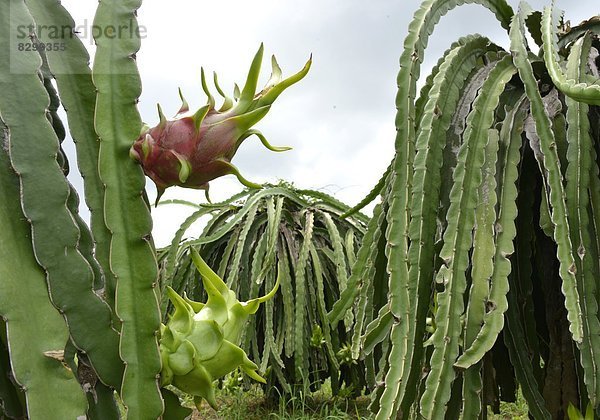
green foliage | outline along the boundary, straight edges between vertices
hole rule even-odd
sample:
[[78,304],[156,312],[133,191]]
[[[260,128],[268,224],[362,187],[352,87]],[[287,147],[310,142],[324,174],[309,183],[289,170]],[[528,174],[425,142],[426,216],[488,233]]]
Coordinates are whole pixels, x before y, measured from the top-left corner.
[[[372,409],[378,419],[407,418],[414,412],[425,418],[477,418],[488,404],[498,411],[499,400],[514,401],[518,383],[534,418],[560,418],[566,416],[569,402],[579,406],[588,400],[595,411],[598,407],[598,291],[595,280],[600,269],[597,237],[599,179],[597,158],[599,145],[598,80],[598,35],[584,30],[597,28],[592,20],[570,30],[561,25],[551,8],[535,13],[523,2],[515,15],[504,1],[476,1],[494,13],[510,34],[510,55],[480,36],[467,37],[452,45],[434,68],[416,99],[416,86],[427,40],[440,18],[451,9],[465,2],[454,0],[426,0],[415,14],[404,47],[398,79],[396,152],[391,166],[367,198],[355,206],[359,209],[381,192],[382,200],[370,222],[349,281],[357,276],[368,281],[359,288],[374,289],[386,297],[369,301],[364,310],[372,321],[355,324],[355,336],[360,337],[355,353],[367,366],[367,380],[373,396]],[[343,294],[329,315],[334,325],[362,301],[358,290]],[[543,49],[538,56],[526,43],[525,29]]]
[[[259,387],[255,386],[248,388],[239,387],[234,389],[218,390],[216,396],[220,408],[216,412],[206,403],[191,418],[209,419],[256,420],[267,418],[275,420],[351,420],[364,420],[372,418],[368,409],[369,399],[366,395],[351,399],[332,395],[330,385],[327,381],[320,390],[307,395],[300,395],[291,399],[287,396],[281,396],[274,400],[268,399]],[[488,418],[494,420],[527,420],[527,406],[520,394],[516,403],[502,403],[500,407],[500,414],[489,413]],[[191,406],[191,403],[186,395],[181,395],[185,405]]]
[[[170,247],[160,251],[161,287],[171,286],[176,292],[196,301],[203,301],[207,298],[206,290],[193,266],[193,255],[189,250],[196,249],[241,300],[250,300],[269,292],[279,279],[279,292],[258,309],[241,331],[242,347],[259,366],[268,382],[267,391],[275,392],[274,386],[284,395],[319,388],[325,379],[331,378],[336,394],[340,385],[353,386],[353,392],[360,392],[364,382],[363,365],[351,359],[349,363],[338,361],[338,354],[352,338],[351,329],[353,319],[350,315],[336,327],[331,326],[327,315],[342,292],[351,286],[351,280],[346,281],[365,230],[366,217],[358,214],[343,220],[340,215],[348,210],[347,206],[321,192],[301,190],[282,184],[258,191],[248,190],[220,204],[202,206],[184,222]],[[199,238],[183,238],[191,223],[208,214],[212,214]]]
[[[144,192],[145,180],[141,168],[129,158],[129,147],[140,131],[142,124],[136,105],[137,100],[142,90],[135,61],[130,59],[140,48],[140,38],[134,36],[121,38],[117,41],[108,37],[100,36],[95,40],[97,47],[92,74],[92,78],[97,91],[94,126],[100,140],[98,160],[98,172],[104,187],[104,214],[106,226],[110,232],[110,248],[109,252],[110,270],[116,278],[114,312],[121,322],[119,353],[125,365],[121,386],[121,397],[130,418],[155,418],[160,416],[164,408],[157,380],[161,367],[157,338],[160,321],[160,316],[156,286],[157,276],[156,258],[151,237],[152,221]],[[130,0],[124,1],[104,0],[99,3],[94,22],[101,27],[131,25],[134,33],[137,27],[136,12],[142,0]]]
[[569,405],[567,413],[569,420],[594,420],[594,415],[593,406],[589,404],[588,405],[584,415],[583,413],[572,404]]
[[[78,378],[87,392],[101,394],[107,383],[119,388],[123,365],[118,356],[118,335],[111,325],[111,309],[94,291],[101,279],[96,278],[101,272],[92,255],[90,236],[77,213],[78,200],[74,190],[65,179],[69,167],[58,143],[64,139],[65,131],[56,113],[60,101],[50,81],[51,70],[47,54],[24,51],[16,57],[8,57],[18,51],[15,45],[6,49],[0,70],[0,82],[3,92],[0,108],[3,121],[2,153],[7,155],[2,164],[7,166],[0,177],[4,183],[18,186],[17,193],[3,199],[4,226],[21,226],[18,240],[2,237],[5,244],[29,242],[28,247],[21,245],[12,248],[13,255],[2,255],[2,270],[14,271],[3,278],[3,297],[7,299],[0,304],[2,315],[7,321],[7,340],[15,381],[24,391],[28,416],[44,416],[50,413],[58,417],[74,417],[85,414],[87,404],[82,390],[77,383]],[[2,39],[7,46],[17,25],[30,26],[39,9],[38,4],[16,1],[4,5]],[[81,363],[76,364],[64,345],[73,346],[82,351]],[[45,11],[60,15],[63,10],[57,4]],[[48,399],[57,389],[65,392],[61,397]],[[21,302],[15,294],[28,298],[28,303]],[[21,316],[12,307],[19,304]],[[7,195],[13,190],[7,187]]]
[[[115,387],[119,386],[123,368],[118,355],[119,334],[111,327],[111,312],[109,307],[94,291],[96,273],[86,255],[81,245],[82,241],[81,227],[77,223],[78,214],[76,194],[65,178],[65,172],[55,156],[60,156],[59,142],[62,129],[56,127],[60,122],[55,114],[49,122],[45,109],[49,99],[59,101],[51,85],[44,85],[36,73],[47,57],[33,52],[22,57],[19,68],[6,69],[2,69],[3,79],[0,83],[3,93],[0,105],[4,121],[10,134],[7,143],[12,167],[19,177],[23,213],[31,225],[33,247],[37,262],[44,270],[51,293],[51,301],[64,315],[69,327],[73,344],[88,354],[92,365],[105,383]],[[48,194],[40,194],[41,189]],[[69,203],[76,204],[74,209]],[[10,60],[6,60],[7,67]],[[46,246],[51,243],[55,246]]]

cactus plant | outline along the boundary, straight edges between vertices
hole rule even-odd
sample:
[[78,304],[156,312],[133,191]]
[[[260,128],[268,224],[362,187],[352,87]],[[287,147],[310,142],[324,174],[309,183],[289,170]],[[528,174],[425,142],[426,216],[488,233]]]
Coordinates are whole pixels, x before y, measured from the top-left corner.
[[[141,0],[100,0],[93,26],[105,29],[127,26],[133,30],[105,37],[106,31],[94,31],[96,49],[93,65],[81,40],[64,29],[60,40],[50,39],[58,34],[38,28],[75,28],[74,21],[60,2],[11,0],[0,5],[2,24],[0,38],[4,46],[0,68],[0,178],[2,198],[1,213],[2,225],[11,228],[2,234],[0,268],[2,275],[0,313],[2,319],[0,401],[2,416],[13,418],[120,418],[114,391],[118,392],[127,417],[145,419],[186,415],[175,396],[160,386],[161,360],[159,345],[161,313],[156,252],[151,234],[152,220],[145,190],[145,177],[141,167],[129,154],[143,126],[136,104],[142,88],[134,56],[141,45],[136,16]],[[221,158],[230,159],[243,138],[255,134],[270,147],[260,132],[248,129],[264,115],[280,92],[306,75],[311,62],[298,74],[282,81],[279,67],[273,58],[273,78],[259,95],[254,94],[263,51],[262,45],[240,98],[229,113],[205,107],[206,117],[201,129],[210,132],[209,121],[218,117],[235,132]],[[79,195],[67,179],[69,164],[61,146],[67,134],[57,109],[65,107],[70,133],[76,144],[78,166],[84,181],[85,202],[92,213],[89,228],[79,213]],[[19,35],[25,27],[29,29],[28,38],[35,48],[19,48]],[[58,41],[63,48],[41,48]]]
[[[352,273],[370,280],[372,289],[383,290],[389,298],[378,305],[368,301],[365,309],[374,319],[370,324],[356,324],[362,331],[362,345],[355,348],[362,359],[376,355],[379,361],[372,374],[380,381],[373,389],[373,409],[377,419],[407,418],[414,412],[425,418],[477,418],[500,398],[510,401],[519,383],[534,418],[565,418],[569,405],[598,408],[598,296],[595,281],[598,271],[597,217],[598,183],[598,47],[598,17],[570,29],[550,6],[538,13],[522,2],[516,15],[504,0],[475,1],[490,10],[509,33],[510,51],[505,51],[478,34],[460,39],[441,58],[417,96],[416,85],[429,35],[445,12],[466,2],[453,0],[426,0],[415,14],[406,39],[398,77],[396,153],[390,167],[372,192],[347,214],[351,214],[380,194],[383,200],[368,229]],[[349,287],[330,313],[331,322],[338,322],[353,305],[361,304],[357,289]],[[526,39],[526,29],[541,48],[537,55]],[[388,269],[373,277],[373,260]],[[563,366],[563,373],[556,376],[557,366]],[[509,359],[515,369],[505,368]]]

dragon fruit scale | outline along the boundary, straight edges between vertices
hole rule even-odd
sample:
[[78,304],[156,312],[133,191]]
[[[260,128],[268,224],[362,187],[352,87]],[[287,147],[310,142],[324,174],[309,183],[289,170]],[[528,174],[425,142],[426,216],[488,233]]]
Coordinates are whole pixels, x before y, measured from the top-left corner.
[[159,104],[158,109],[160,121],[154,128],[144,126],[139,137],[134,143],[130,150],[131,157],[140,163],[146,175],[151,178],[156,185],[158,192],[157,203],[166,188],[173,186],[208,190],[209,181],[227,174],[234,174],[243,185],[253,188],[260,188],[260,186],[245,179],[231,161],[242,141],[255,134],[269,150],[279,152],[289,150],[289,147],[276,147],[271,145],[260,131],[250,128],[266,115],[272,104],[285,89],[299,81],[308,73],[312,62],[312,56],[299,72],[283,80],[281,70],[274,56],[272,58],[272,74],[265,87],[257,94],[256,90],[264,49],[262,43],[253,60],[244,86],[242,90],[235,86],[233,98],[226,96],[219,85],[216,73],[213,73],[215,86],[218,92],[224,99],[222,106],[217,110],[216,102],[207,85],[204,68],[201,72],[202,87],[208,98],[208,102],[194,113],[190,112],[188,103],[179,90],[182,105],[173,120],[167,120]]

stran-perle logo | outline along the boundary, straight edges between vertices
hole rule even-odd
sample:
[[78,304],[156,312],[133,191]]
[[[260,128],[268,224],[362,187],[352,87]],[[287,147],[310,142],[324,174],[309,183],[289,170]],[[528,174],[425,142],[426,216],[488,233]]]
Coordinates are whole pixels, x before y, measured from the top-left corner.
[[[51,53],[61,53],[71,49],[79,50],[81,55],[86,53],[81,50],[81,44],[90,48],[102,42],[110,44],[112,40],[116,42],[121,41],[139,43],[147,37],[147,28],[143,25],[139,25],[135,19],[116,25],[97,25],[92,21],[85,19],[81,24],[73,25],[46,25],[30,23],[23,24],[15,20],[11,20],[10,37],[10,68],[12,73],[28,73],[32,71],[31,66],[35,66],[35,55],[42,52]],[[88,72],[87,65],[64,68],[58,71],[68,73]],[[94,69],[99,73],[110,72],[110,68],[99,68]],[[136,71],[135,66],[131,66],[131,73]]]
[[147,32],[146,27],[142,25],[138,25],[136,21],[132,20],[127,24],[99,26],[92,23],[92,25],[86,18],[83,23],[75,26],[65,25],[17,25],[16,30],[16,38],[25,41],[35,37],[41,42],[57,42],[77,36],[83,41],[93,45],[95,41],[103,38],[110,39],[142,39],[146,38]]

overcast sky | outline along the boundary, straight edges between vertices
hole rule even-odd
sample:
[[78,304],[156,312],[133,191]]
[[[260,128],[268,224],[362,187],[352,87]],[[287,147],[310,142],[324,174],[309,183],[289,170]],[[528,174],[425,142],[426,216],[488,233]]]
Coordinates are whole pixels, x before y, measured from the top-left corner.
[[[266,117],[255,126],[264,133],[272,144],[292,146],[292,151],[277,154],[264,148],[256,138],[246,140],[233,160],[247,179],[257,182],[275,182],[279,179],[290,181],[299,187],[323,190],[350,204],[356,203],[371,189],[387,166],[393,156],[396,79],[399,58],[409,22],[421,1],[413,0],[306,0],[295,2],[282,0],[164,1],[146,0],[139,12],[139,22],[148,30],[137,58],[143,85],[140,108],[143,120],[151,126],[157,124],[156,103],[160,102],[167,115],[173,115],[180,106],[177,88],[181,87],[193,110],[207,102],[200,84],[200,66],[211,73],[215,70],[224,89],[231,91],[234,83],[243,84],[251,59],[262,41],[265,45],[265,56],[260,87],[270,75],[269,55],[276,54],[285,77],[299,70],[312,52],[313,66],[306,78],[283,93]],[[442,19],[430,40],[422,70],[423,78],[449,45],[462,35],[481,33],[500,45],[507,46],[509,38],[490,12],[478,5],[466,5],[455,9]],[[190,210],[180,206],[161,206],[153,210],[155,239],[158,246],[166,245]],[[600,12],[599,2],[558,0],[557,7],[567,10],[566,17],[574,24]],[[91,24],[97,1],[61,0],[78,24]],[[212,201],[223,199],[242,189],[233,175],[211,182]],[[170,187],[164,198],[183,198],[198,202],[204,202],[203,192]],[[550,2],[536,0],[529,3],[538,10]],[[150,199],[155,197],[154,184],[149,179],[147,183]],[[74,175],[72,180],[77,186],[82,184]],[[517,1],[508,1],[516,9]],[[93,53],[89,40],[84,41]]]

